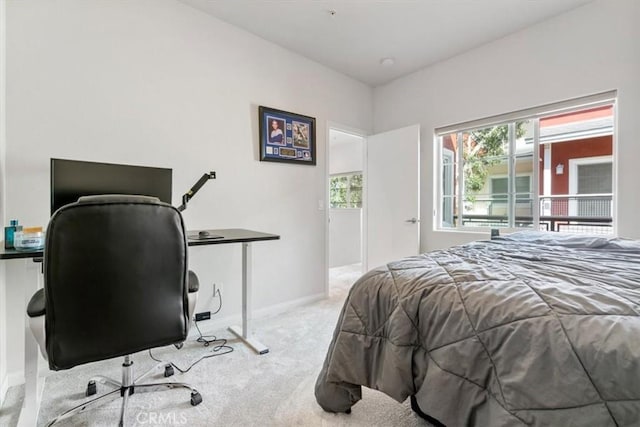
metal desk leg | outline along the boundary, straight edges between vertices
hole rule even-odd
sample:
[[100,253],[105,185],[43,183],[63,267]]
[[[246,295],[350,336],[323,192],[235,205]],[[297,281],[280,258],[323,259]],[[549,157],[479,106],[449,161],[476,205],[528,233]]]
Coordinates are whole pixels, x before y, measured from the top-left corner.
[[27,269],[32,270],[35,266],[36,282],[36,287],[30,286],[25,286],[25,391],[25,395],[17,426],[21,427],[27,427],[36,426],[44,383],[38,375],[38,346],[30,330],[26,313],[26,308],[33,294],[42,287],[42,272],[41,274],[42,259],[34,259],[32,260],[26,260],[27,264]]
[[229,330],[246,344],[259,354],[264,354],[268,353],[269,349],[253,337],[250,326],[251,324],[252,280],[252,249],[250,243],[242,243],[242,328],[235,326],[229,327]]

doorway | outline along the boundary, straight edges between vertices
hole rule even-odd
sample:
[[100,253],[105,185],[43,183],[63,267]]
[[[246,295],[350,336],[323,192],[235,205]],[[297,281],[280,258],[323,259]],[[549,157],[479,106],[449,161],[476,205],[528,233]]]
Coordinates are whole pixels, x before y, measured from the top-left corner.
[[333,127],[329,127],[329,132],[327,185],[329,190],[328,199],[328,296],[333,297],[344,297],[351,286],[363,273],[363,242],[364,166],[364,147],[365,139],[362,134]]
[[[363,133],[329,125],[327,133],[329,139],[326,145],[328,163],[326,173],[328,191],[326,195],[327,216],[327,280],[326,295],[331,296],[331,280],[339,286],[340,281],[335,277],[346,270],[357,279],[361,273],[395,260],[418,254],[420,241],[419,181],[420,137],[420,125],[413,125],[367,136]],[[347,279],[341,286],[351,285]]]

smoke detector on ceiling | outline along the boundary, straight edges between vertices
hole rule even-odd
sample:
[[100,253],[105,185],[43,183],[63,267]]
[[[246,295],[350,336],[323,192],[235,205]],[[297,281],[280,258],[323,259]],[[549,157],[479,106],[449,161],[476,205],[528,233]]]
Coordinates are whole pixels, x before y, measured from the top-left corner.
[[390,57],[385,57],[387,58],[383,58],[380,60],[380,64],[385,67],[389,67],[394,65],[395,63],[395,59]]

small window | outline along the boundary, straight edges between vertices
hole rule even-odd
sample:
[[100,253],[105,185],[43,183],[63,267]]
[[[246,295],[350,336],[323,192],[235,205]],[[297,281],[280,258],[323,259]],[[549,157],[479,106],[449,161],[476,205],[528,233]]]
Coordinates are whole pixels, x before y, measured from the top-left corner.
[[610,217],[612,213],[611,199],[613,179],[611,156],[603,156],[602,157],[575,159],[570,161],[569,175],[569,192],[576,198],[569,201],[569,214],[581,217]]
[[356,173],[331,175],[330,180],[330,208],[362,208],[362,173],[358,172]]
[[[501,177],[499,178],[492,178],[492,195],[494,200],[499,199],[507,199],[508,195],[508,177]],[[526,198],[525,195],[531,191],[531,176],[517,176],[515,181],[516,183],[516,200]]]

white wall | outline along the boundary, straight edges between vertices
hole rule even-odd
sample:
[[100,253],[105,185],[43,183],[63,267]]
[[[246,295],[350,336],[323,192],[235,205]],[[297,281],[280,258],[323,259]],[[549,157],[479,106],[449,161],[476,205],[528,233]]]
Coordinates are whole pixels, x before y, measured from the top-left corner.
[[330,268],[358,263],[362,261],[361,235],[362,223],[362,208],[354,208],[352,209],[330,209],[330,222],[329,226],[330,234],[329,257],[329,266]]
[[346,133],[332,129],[330,132],[330,157],[331,159],[329,164],[330,174],[336,174],[354,172],[363,170],[363,161],[364,157],[363,150],[363,137],[356,135]]
[[[0,0],[0,224],[5,224],[5,217],[4,213],[6,204],[5,167],[6,127],[6,105],[5,101],[6,67],[6,3]],[[8,386],[6,377],[7,373],[7,341],[6,324],[7,320],[6,313],[6,284],[4,263],[0,263],[0,406],[1,408],[5,397]],[[0,230],[4,230],[1,225]]]
[[[219,177],[202,188],[183,214],[188,228],[247,228],[280,234],[281,240],[254,244],[254,309],[323,297],[325,286],[325,212],[318,209],[318,200],[325,200],[326,122],[331,121],[371,131],[372,88],[353,80],[173,0],[138,0],[134,2],[68,0],[52,2],[42,1],[9,1],[7,8],[7,217],[17,218],[25,225],[45,225],[49,216],[49,158],[54,157],[171,167],[174,173],[174,203],[205,172],[214,169]],[[317,167],[260,162],[257,137],[258,104],[314,116],[317,120]],[[203,288],[198,310],[214,309],[210,295],[213,281],[224,285],[224,307],[218,317],[238,315],[241,307],[240,245],[192,248],[189,265],[199,274]],[[15,293],[9,296],[9,327],[22,332],[24,313]],[[22,369],[22,337],[10,336],[8,345],[13,348],[8,363],[10,373]],[[11,278],[18,290],[20,277]]]
[[640,49],[637,44],[640,39],[640,3],[636,0],[599,0],[514,34],[375,89],[374,94],[374,120],[376,133],[415,123],[421,123],[422,156],[421,185],[423,189],[421,204],[422,217],[421,248],[426,251],[487,237],[486,233],[482,234],[432,231],[434,205],[433,130],[439,127],[596,93],[617,89],[619,98],[617,155],[618,165],[618,178],[616,182],[619,197],[617,221],[619,235],[640,239],[640,229],[637,225],[637,214],[640,210],[640,198],[635,197],[637,184],[640,179],[640,146],[637,142],[638,129],[637,122],[640,114]]

